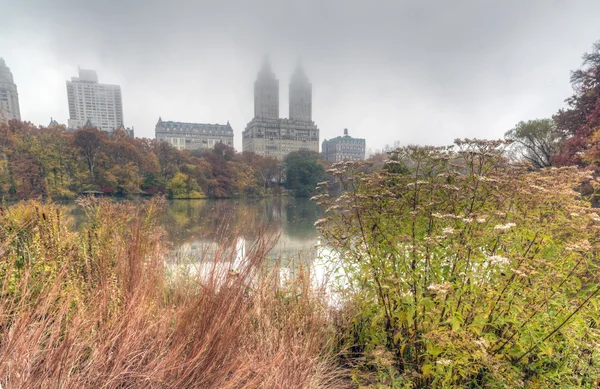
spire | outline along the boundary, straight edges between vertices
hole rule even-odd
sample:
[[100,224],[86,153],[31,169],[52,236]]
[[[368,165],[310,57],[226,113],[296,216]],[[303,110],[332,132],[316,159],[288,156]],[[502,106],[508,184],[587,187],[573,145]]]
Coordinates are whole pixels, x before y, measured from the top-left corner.
[[304,70],[302,61],[301,57],[298,57],[295,70],[293,74],[291,79],[292,83],[299,83],[297,82],[307,83],[309,82],[308,78]]
[[262,63],[261,68],[258,74],[258,78],[275,78],[275,76],[271,66],[269,56],[265,54],[263,58],[263,62]]
[[162,123],[162,120],[161,116],[159,116],[158,123]]

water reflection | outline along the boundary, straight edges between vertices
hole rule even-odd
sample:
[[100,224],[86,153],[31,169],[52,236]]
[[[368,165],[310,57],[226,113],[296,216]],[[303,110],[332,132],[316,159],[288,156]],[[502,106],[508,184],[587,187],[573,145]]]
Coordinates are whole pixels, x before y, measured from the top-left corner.
[[290,261],[315,259],[315,248],[319,235],[313,223],[322,215],[319,207],[309,200],[284,197],[260,199],[196,200],[177,200],[169,202],[163,223],[169,238],[173,245],[175,254],[193,261],[200,261],[208,255],[212,255],[219,244],[226,242],[228,237],[235,235],[237,240],[228,244],[241,255],[261,236],[279,236],[278,240],[270,253],[270,257]]
[[[295,268],[298,263],[311,263],[317,256],[316,245],[320,236],[313,223],[322,216],[322,212],[316,204],[308,199],[284,197],[257,199],[195,200],[176,200],[168,201],[162,223],[173,251],[171,257],[174,261],[197,262],[213,258],[220,249],[220,256],[243,257],[259,237],[270,237],[278,239],[269,254],[269,258],[281,260],[281,266]],[[84,210],[73,202],[65,203],[69,208],[77,229],[87,222]]]

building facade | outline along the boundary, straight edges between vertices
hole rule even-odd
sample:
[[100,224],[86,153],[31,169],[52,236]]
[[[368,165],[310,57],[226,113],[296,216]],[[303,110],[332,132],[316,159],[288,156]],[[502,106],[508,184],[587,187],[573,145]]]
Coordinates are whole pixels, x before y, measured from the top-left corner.
[[365,139],[350,137],[347,129],[344,129],[344,135],[328,140],[324,140],[322,144],[322,154],[325,160],[333,162],[365,160],[366,144]]
[[212,149],[216,144],[221,143],[233,147],[233,130],[229,122],[224,125],[217,124],[189,123],[168,121],[164,121],[159,117],[155,130],[155,136],[157,140],[167,142],[177,149],[182,150]]
[[2,121],[5,122],[12,119],[21,120],[20,109],[17,88],[16,84],[14,82],[13,76],[9,67],[7,67],[3,58],[0,58],[0,111],[2,111]]
[[68,129],[74,130],[85,126],[88,121],[95,127],[107,132],[111,132],[124,125],[123,116],[123,110],[121,90],[120,86],[116,85],[100,84],[98,81],[98,77],[95,70],[79,69],[79,77],[72,77],[71,80],[66,82],[69,111]]
[[279,118],[279,82],[272,71],[269,61],[265,59],[254,86],[254,92],[255,116],[247,125],[243,133],[243,151],[253,152],[262,156],[275,158],[281,160],[289,153],[301,150],[319,151],[319,129],[312,120],[312,87],[300,63],[297,66],[289,86],[289,119]]

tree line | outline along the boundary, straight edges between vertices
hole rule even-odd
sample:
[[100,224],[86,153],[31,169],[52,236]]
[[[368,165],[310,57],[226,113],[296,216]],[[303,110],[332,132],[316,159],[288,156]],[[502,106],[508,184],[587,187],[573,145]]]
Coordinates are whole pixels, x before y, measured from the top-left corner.
[[325,178],[326,165],[317,152],[302,151],[291,153],[283,162],[249,152],[238,153],[230,146],[219,144],[208,150],[179,150],[164,142],[151,139],[131,137],[120,129],[110,134],[93,128],[85,127],[75,131],[67,131],[64,126],[37,127],[30,123],[13,120],[6,124],[0,124],[0,198],[11,199],[23,199],[35,197],[46,197],[58,199],[74,198],[81,194],[99,194],[119,196],[146,195],[164,195],[177,199],[222,198],[248,196],[260,197],[288,193],[298,196],[309,196],[317,184]]

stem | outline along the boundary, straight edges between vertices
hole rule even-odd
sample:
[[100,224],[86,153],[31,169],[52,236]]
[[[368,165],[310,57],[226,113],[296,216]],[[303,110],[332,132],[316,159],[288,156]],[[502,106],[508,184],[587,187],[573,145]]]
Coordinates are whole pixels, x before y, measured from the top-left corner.
[[527,351],[513,362],[517,363],[537,347],[539,344],[544,342],[557,332],[561,328],[576,314],[600,291],[600,286],[598,286],[590,296],[589,296],[560,324],[556,328],[540,341],[536,343],[531,347]]

